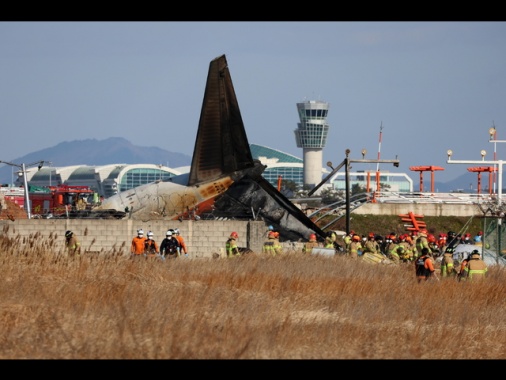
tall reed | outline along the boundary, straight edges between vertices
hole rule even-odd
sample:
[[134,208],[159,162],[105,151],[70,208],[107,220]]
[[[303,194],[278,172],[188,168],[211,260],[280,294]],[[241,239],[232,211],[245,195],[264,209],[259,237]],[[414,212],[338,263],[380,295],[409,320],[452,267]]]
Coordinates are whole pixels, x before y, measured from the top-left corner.
[[506,276],[504,267],[490,267],[487,280],[481,283],[458,282],[451,279],[441,279],[417,284],[413,264],[392,265],[372,264],[342,256],[326,257],[297,252],[276,257],[253,254],[234,259],[215,259],[133,260],[114,251],[103,253],[85,253],[77,257],[68,257],[66,253],[55,251],[50,240],[44,241],[34,234],[27,249],[19,249],[19,238],[0,239],[0,358],[5,359],[470,359],[505,359],[506,329],[504,321]]

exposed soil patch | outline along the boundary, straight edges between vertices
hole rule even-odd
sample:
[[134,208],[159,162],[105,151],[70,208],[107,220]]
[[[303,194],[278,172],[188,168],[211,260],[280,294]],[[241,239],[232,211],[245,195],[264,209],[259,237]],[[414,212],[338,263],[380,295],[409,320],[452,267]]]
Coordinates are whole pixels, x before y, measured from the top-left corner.
[[0,220],[10,220],[23,219],[27,219],[26,211],[12,201],[9,200],[2,197],[0,200]]

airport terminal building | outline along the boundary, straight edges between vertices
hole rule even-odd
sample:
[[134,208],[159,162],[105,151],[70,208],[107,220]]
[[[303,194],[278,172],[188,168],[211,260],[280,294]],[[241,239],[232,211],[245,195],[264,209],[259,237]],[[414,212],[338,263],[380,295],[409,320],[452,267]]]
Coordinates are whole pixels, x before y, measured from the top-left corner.
[[[87,186],[104,198],[107,198],[119,192],[123,191],[158,180],[163,180],[181,174],[180,171],[162,165],[148,164],[110,164],[112,165],[97,166],[79,165],[63,167],[43,167],[38,171],[27,171],[27,181],[29,186],[39,186],[37,187],[66,185],[71,186]],[[16,182],[17,186],[23,186],[23,178],[21,175]]]
[[[43,167],[38,171],[27,171],[27,181],[29,186],[57,186],[61,185],[76,186],[87,186],[100,195],[107,198],[119,192],[159,180],[163,180],[190,171],[190,166],[175,168],[154,164],[111,164],[100,166],[77,165],[62,167]],[[284,180],[293,181],[299,189],[304,187],[304,164],[302,159],[275,149],[255,144],[249,144],[253,158],[260,160],[267,167],[263,174],[264,178],[276,188],[280,177]],[[413,192],[413,184],[409,176],[403,173],[395,173],[381,172],[381,183],[389,184],[391,191],[404,192]],[[375,191],[374,174],[369,175],[363,172],[349,173],[350,186],[357,184],[367,189],[368,184]],[[327,185],[337,190],[345,190],[345,171],[336,173]],[[322,179],[330,173],[326,168],[322,168],[318,178]],[[24,181],[22,176],[16,179],[16,186],[22,186]]]

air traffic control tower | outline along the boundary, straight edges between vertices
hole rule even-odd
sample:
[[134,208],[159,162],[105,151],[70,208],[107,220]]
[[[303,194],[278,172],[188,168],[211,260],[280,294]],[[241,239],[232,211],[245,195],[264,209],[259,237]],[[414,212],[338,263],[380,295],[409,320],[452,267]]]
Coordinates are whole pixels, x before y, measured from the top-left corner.
[[312,189],[322,181],[322,151],[326,144],[329,127],[327,119],[329,104],[325,102],[312,100],[301,103],[297,103],[297,108],[300,120],[297,124],[298,128],[294,131],[296,139],[297,147],[303,148],[303,179],[304,185]]

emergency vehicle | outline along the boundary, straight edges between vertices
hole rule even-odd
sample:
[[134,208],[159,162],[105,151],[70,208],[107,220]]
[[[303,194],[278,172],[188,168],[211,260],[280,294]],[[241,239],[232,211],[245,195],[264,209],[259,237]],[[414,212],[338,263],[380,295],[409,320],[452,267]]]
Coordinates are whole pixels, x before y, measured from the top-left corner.
[[55,216],[66,214],[71,211],[75,211],[91,209],[94,191],[87,186],[75,186],[62,185],[58,186],[39,187],[29,186],[29,195],[31,206],[31,211],[32,215],[46,215],[51,214]]
[[[75,186],[62,185],[58,186],[51,186],[45,187],[29,186],[29,196],[31,207],[31,213],[33,217],[42,216],[59,216],[68,214],[70,212],[74,211],[91,209],[94,202],[94,192],[89,186]],[[12,201],[22,208],[25,207],[24,187],[7,188],[2,193],[6,198]]]

